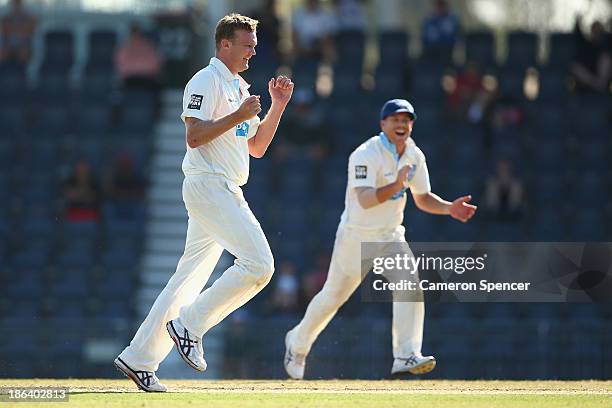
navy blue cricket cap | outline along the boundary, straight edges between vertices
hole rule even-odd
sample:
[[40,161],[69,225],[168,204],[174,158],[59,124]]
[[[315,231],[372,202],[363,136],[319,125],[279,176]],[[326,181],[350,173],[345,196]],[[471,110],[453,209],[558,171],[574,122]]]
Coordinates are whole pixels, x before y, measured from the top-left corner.
[[393,114],[400,113],[408,113],[412,119],[412,120],[416,120],[416,114],[414,108],[407,100],[403,99],[393,99],[386,102],[383,106],[381,110],[380,115],[381,120],[383,120],[387,117]]

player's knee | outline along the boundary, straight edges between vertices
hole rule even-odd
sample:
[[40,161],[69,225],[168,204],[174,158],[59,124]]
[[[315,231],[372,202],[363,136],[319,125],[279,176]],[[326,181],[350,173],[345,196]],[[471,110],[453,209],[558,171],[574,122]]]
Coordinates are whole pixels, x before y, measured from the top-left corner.
[[274,261],[273,257],[271,253],[246,263],[245,267],[246,266],[250,273],[249,274],[254,283],[259,286],[264,286],[268,284],[272,277],[274,272]]

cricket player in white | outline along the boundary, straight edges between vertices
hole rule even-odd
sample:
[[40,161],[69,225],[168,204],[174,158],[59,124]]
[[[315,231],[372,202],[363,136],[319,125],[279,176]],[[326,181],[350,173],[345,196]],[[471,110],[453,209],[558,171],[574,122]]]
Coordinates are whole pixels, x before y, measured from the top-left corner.
[[[294,379],[303,379],[306,358],[317,337],[361,282],[361,242],[406,243],[402,224],[405,205],[407,200],[405,191],[409,189],[418,208],[428,213],[449,215],[466,223],[476,211],[476,206],[468,204],[472,196],[465,196],[449,202],[432,193],[424,154],[416,145],[411,137],[416,115],[413,107],[407,100],[394,99],[385,103],[381,111],[380,125],[382,132],[363,143],[350,155],[348,169],[348,181],[345,199],[345,207],[337,232],[328,276],[323,288],[311,301],[301,322],[287,333],[285,340],[286,348],[284,366],[289,376]],[[421,374],[431,371],[436,363],[433,356],[423,356],[421,352],[424,316],[424,302],[394,301],[393,306],[392,334],[394,362],[391,370],[392,374],[406,373]]]
[[[186,364],[199,371],[205,371],[206,365],[203,354],[202,337],[211,328],[258,293],[271,279],[274,269],[273,257],[265,235],[246,202],[240,187],[246,183],[249,175],[249,155],[262,158],[273,138],[284,110],[292,95],[293,84],[289,78],[282,76],[269,80],[268,87],[272,103],[267,115],[261,122],[257,115],[261,110],[259,96],[249,96],[248,84],[237,74],[248,69],[250,58],[255,55],[257,21],[237,14],[232,14],[220,19],[215,30],[216,55],[205,68],[196,73],[188,83],[184,91],[182,119],[185,123],[187,150],[182,166],[185,177],[183,184],[183,198],[189,217],[185,249],[174,274],[158,297],[130,344],[115,360],[115,366],[145,391],[166,391],[154,373],[174,344]],[[234,264],[207,289],[201,293],[224,248],[236,257]]]

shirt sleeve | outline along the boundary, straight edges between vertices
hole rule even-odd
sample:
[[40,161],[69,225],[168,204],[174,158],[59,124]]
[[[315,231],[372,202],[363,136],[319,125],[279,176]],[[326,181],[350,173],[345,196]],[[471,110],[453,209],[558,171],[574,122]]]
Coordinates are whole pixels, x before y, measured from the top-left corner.
[[428,170],[426,162],[425,156],[419,148],[418,153],[418,162],[415,171],[414,175],[410,181],[409,181],[408,185],[412,193],[417,194],[425,194],[430,192],[431,188]]
[[213,117],[213,113],[218,101],[217,100],[219,93],[212,74],[205,72],[192,79],[187,85],[184,92],[183,101],[183,111],[180,118],[184,121],[186,117],[192,117],[203,120],[211,120]]
[[257,115],[250,119],[249,124],[249,128],[247,138],[249,139],[255,136],[257,132],[261,122],[260,118]]
[[349,157],[348,180],[348,184],[349,188],[364,187],[376,187],[376,170],[373,164],[373,160],[364,152],[355,152]]

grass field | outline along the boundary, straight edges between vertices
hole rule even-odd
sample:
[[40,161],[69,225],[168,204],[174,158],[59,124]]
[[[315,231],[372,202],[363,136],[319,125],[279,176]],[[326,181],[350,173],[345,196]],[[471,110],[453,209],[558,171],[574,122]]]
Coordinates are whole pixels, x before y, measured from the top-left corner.
[[[170,408],[175,406],[190,407],[238,407],[242,408],[311,407],[333,408],[338,407],[473,407],[612,407],[612,381],[427,381],[397,380],[365,381],[361,380],[291,381],[238,380],[230,381],[204,380],[164,380],[170,391],[164,394],[152,394],[138,391],[130,380],[59,380],[33,379],[29,380],[0,380],[0,387],[5,394],[10,387],[69,387],[69,403],[50,403],[56,407],[159,407]],[[42,402],[24,402],[12,403],[0,402],[0,406],[39,407],[51,404]]]

